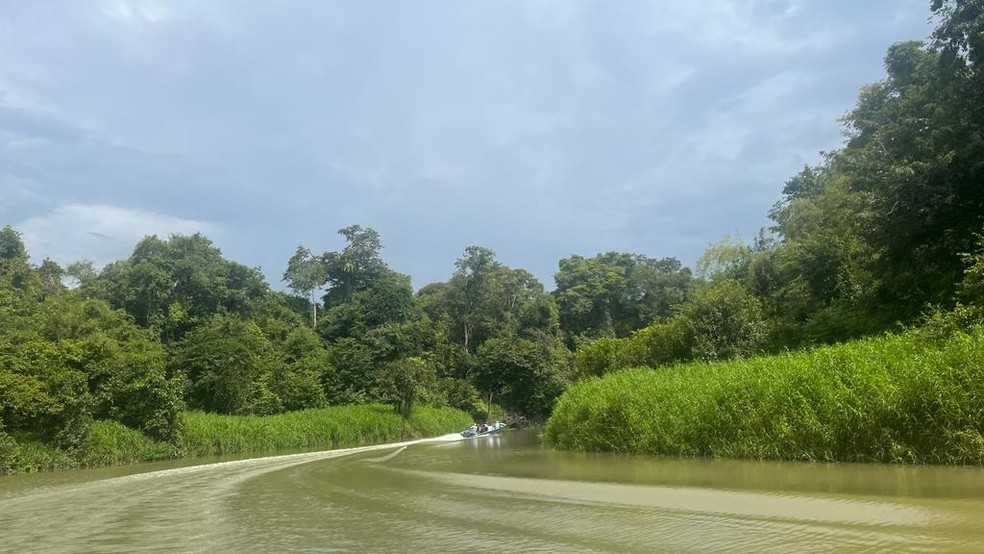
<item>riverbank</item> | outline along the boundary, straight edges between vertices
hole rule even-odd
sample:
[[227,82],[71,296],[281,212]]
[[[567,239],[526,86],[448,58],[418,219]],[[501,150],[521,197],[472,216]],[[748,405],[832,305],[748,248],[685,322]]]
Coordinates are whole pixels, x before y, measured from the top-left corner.
[[105,466],[191,457],[238,454],[271,454],[276,452],[348,448],[439,435],[465,428],[473,421],[468,413],[449,408],[416,407],[410,420],[404,420],[387,405],[353,405],[306,410],[266,416],[237,416],[192,412],[183,413],[183,432],[179,444],[173,444],[152,440],[139,432],[112,421],[94,421],[79,452],[72,453],[29,439],[7,446],[0,468],[0,474]]
[[718,363],[694,363],[661,369],[636,368],[576,383],[563,394],[544,429],[544,439],[553,446],[574,450],[755,459],[960,464],[984,464],[984,331],[980,330],[937,340],[918,332],[868,339],[806,351]]

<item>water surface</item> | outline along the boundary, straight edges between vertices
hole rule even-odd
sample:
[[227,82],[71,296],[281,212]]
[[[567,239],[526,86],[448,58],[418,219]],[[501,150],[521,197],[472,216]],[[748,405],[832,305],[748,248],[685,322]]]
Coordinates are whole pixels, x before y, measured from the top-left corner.
[[778,463],[671,459],[557,452],[542,446],[534,432],[509,432],[502,435],[470,440],[440,440],[179,467],[140,466],[0,478],[0,550],[12,552],[257,552],[723,552],[984,552],[984,470],[977,468],[919,467],[874,465]]

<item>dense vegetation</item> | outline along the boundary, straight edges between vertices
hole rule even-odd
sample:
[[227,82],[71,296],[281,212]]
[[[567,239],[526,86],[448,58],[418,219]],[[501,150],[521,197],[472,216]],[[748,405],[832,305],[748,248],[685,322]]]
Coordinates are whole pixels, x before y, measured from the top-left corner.
[[592,378],[577,383],[564,393],[545,429],[545,438],[558,446],[571,449],[671,455],[836,461],[974,464],[984,463],[984,328],[970,333],[956,333],[938,345],[916,334],[865,339],[806,351],[712,363],[695,362],[658,371],[646,368],[628,370],[603,378]]
[[[743,385],[716,377],[760,372],[775,379],[761,394],[804,392],[803,403],[816,402],[816,417],[831,415],[824,390],[853,394],[851,387],[809,388],[815,380],[854,378],[856,371],[875,366],[879,348],[932,373],[925,356],[977,356],[984,290],[984,15],[982,0],[931,0],[938,22],[930,43],[906,42],[892,46],[885,57],[886,79],[863,88],[856,107],[845,115],[846,144],[790,179],[769,215],[773,222],[751,245],[729,238],[709,246],[693,272],[674,258],[615,252],[561,259],[552,293],[528,271],[503,265],[487,247],[467,247],[447,280],[414,290],[409,277],[392,270],[383,259],[379,233],[357,225],[340,229],[345,248],[316,254],[302,245],[286,261],[284,279],[293,294],[274,291],[258,270],[226,259],[205,235],[144,238],[128,258],[97,268],[83,260],[62,268],[49,259],[33,266],[18,232],[7,225],[0,233],[0,472],[31,465],[24,459],[64,460],[51,466],[123,461],[106,443],[144,458],[205,452],[190,441],[200,416],[244,449],[231,421],[288,422],[329,406],[386,404],[410,422],[421,405],[453,408],[482,418],[493,399],[502,410],[536,419],[549,417],[558,397],[575,381],[641,366],[651,367],[572,388],[555,418],[574,409],[571,398],[611,385],[666,392],[679,380],[693,379],[689,394],[743,405]],[[683,429],[671,452],[848,459],[974,460],[974,455],[924,454],[929,443],[909,440],[902,428],[879,432],[871,444],[842,436],[779,442],[779,455],[766,443],[709,443]],[[939,350],[908,348],[911,335],[787,356],[797,373],[781,373],[768,358],[722,366],[673,364],[741,358],[835,343],[918,325],[929,316],[943,343]],[[299,444],[282,438],[295,424],[261,423],[247,431],[261,448]],[[902,402],[889,407],[854,406],[884,425],[901,421],[883,415],[915,405]],[[811,356],[835,356],[845,373],[825,373]],[[742,411],[727,408],[731,433],[748,428]],[[961,418],[937,420],[945,435],[965,431]],[[555,429],[574,429],[575,421],[549,426],[556,442],[575,444]],[[886,373],[907,383],[909,373],[882,368]],[[804,413],[778,406],[791,422]],[[646,429],[662,427],[656,410]],[[305,438],[302,447],[330,444]],[[602,420],[598,432],[620,422]]]

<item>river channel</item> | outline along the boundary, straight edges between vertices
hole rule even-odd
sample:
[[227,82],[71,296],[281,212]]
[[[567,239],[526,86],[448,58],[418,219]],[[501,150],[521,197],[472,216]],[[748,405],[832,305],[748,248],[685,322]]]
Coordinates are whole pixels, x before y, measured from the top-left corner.
[[639,457],[559,452],[543,446],[534,431],[511,431],[495,437],[465,440],[438,439],[340,451],[300,454],[177,467],[157,465],[0,477],[0,552],[415,552],[984,552],[984,468],[752,462]]

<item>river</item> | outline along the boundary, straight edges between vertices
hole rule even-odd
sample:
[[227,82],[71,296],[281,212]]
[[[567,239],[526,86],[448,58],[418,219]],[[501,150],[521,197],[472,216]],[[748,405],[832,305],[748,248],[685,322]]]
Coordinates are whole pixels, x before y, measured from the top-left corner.
[[754,462],[637,457],[560,452],[544,447],[534,431],[511,431],[498,436],[467,440],[437,439],[354,449],[180,466],[162,464],[0,477],[0,551],[8,552],[644,552],[984,552],[984,468]]

